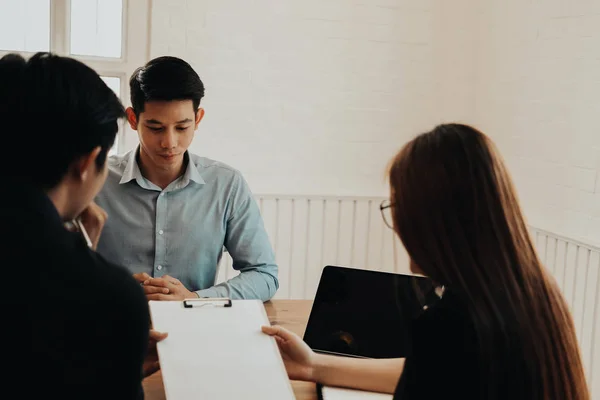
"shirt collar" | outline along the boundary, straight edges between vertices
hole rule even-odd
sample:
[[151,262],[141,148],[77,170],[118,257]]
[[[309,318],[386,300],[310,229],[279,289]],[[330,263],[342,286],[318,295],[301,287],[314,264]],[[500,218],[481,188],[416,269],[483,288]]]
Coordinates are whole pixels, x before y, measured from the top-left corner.
[[187,160],[187,165],[186,170],[182,176],[184,181],[186,185],[190,180],[198,184],[206,184],[200,173],[196,165],[190,156],[187,150],[184,156],[186,162]]
[[139,146],[134,150],[130,151],[128,155],[125,158],[126,165],[122,175],[122,177],[119,183],[124,184],[134,179],[139,182],[143,177],[139,168],[137,161],[137,155],[139,151]]
[[[133,151],[132,151],[125,157],[126,165],[119,183],[124,184],[129,182],[135,179],[136,181],[141,187],[148,188],[150,182],[143,176],[139,167],[137,155],[139,154],[139,146]],[[198,184],[206,184],[197,167],[191,158],[188,151],[184,155],[184,162],[187,162],[187,166],[183,175],[178,180],[178,186],[183,187],[187,186],[190,181],[196,182]]]

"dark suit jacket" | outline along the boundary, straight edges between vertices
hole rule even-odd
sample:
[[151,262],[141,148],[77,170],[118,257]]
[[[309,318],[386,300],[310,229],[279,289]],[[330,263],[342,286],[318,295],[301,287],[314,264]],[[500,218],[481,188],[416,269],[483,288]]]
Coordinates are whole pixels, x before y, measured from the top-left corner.
[[0,336],[2,345],[2,392],[12,393],[11,398],[101,399],[143,399],[142,383],[142,366],[147,347],[149,323],[148,305],[139,284],[122,268],[111,264],[89,249],[79,233],[71,233],[65,229],[54,205],[43,192],[23,184],[2,182],[4,186],[0,191],[0,249],[3,271],[1,280],[2,304]]

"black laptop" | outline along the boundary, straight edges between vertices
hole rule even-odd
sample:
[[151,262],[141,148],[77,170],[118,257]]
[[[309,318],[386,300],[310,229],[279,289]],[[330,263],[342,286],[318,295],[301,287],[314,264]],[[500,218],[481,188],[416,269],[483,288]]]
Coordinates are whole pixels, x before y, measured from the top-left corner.
[[322,274],[303,340],[316,352],[363,358],[387,358],[406,357],[410,355],[412,322],[427,308],[440,299],[441,292],[430,279],[424,277],[335,266],[326,266]]

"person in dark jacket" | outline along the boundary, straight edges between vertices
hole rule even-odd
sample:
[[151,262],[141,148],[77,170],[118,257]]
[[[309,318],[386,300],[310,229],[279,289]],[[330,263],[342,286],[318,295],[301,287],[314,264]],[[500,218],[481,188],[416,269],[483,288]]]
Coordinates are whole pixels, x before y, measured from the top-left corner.
[[[143,399],[142,379],[158,368],[155,352],[147,359],[148,345],[165,337],[153,331],[149,336],[150,321],[147,302],[140,286],[122,267],[110,264],[94,251],[106,216],[92,201],[102,186],[107,174],[106,159],[119,128],[119,119],[124,116],[124,109],[117,97],[94,71],[77,60],[39,52],[27,61],[15,53],[0,58],[0,120],[4,149],[0,158],[0,176],[3,182],[0,198],[0,252],[3,256],[6,284],[3,295],[2,307],[3,387],[13,387],[15,398],[107,399]],[[65,222],[76,221],[76,225],[87,219],[98,221],[92,229],[72,232],[65,227]]]

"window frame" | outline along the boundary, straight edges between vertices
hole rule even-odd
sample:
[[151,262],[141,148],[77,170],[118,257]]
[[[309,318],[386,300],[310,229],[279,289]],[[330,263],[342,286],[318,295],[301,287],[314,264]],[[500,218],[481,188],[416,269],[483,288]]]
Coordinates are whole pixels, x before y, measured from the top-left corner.
[[[149,58],[150,29],[149,29],[151,0],[122,0],[122,23],[121,54],[119,58],[70,54],[71,0],[50,0],[50,37],[49,48],[52,53],[73,58],[82,62],[94,69],[100,75],[106,77],[115,77],[120,79],[120,91],[119,96],[125,107],[130,106],[129,78],[137,68],[145,64]],[[117,139],[116,153],[121,153],[130,148],[133,143],[128,145],[127,141],[134,141],[133,135],[129,134],[131,130],[124,118],[120,123]],[[0,49],[0,57],[10,53],[18,53],[27,58],[36,53],[32,52],[6,50]]]

